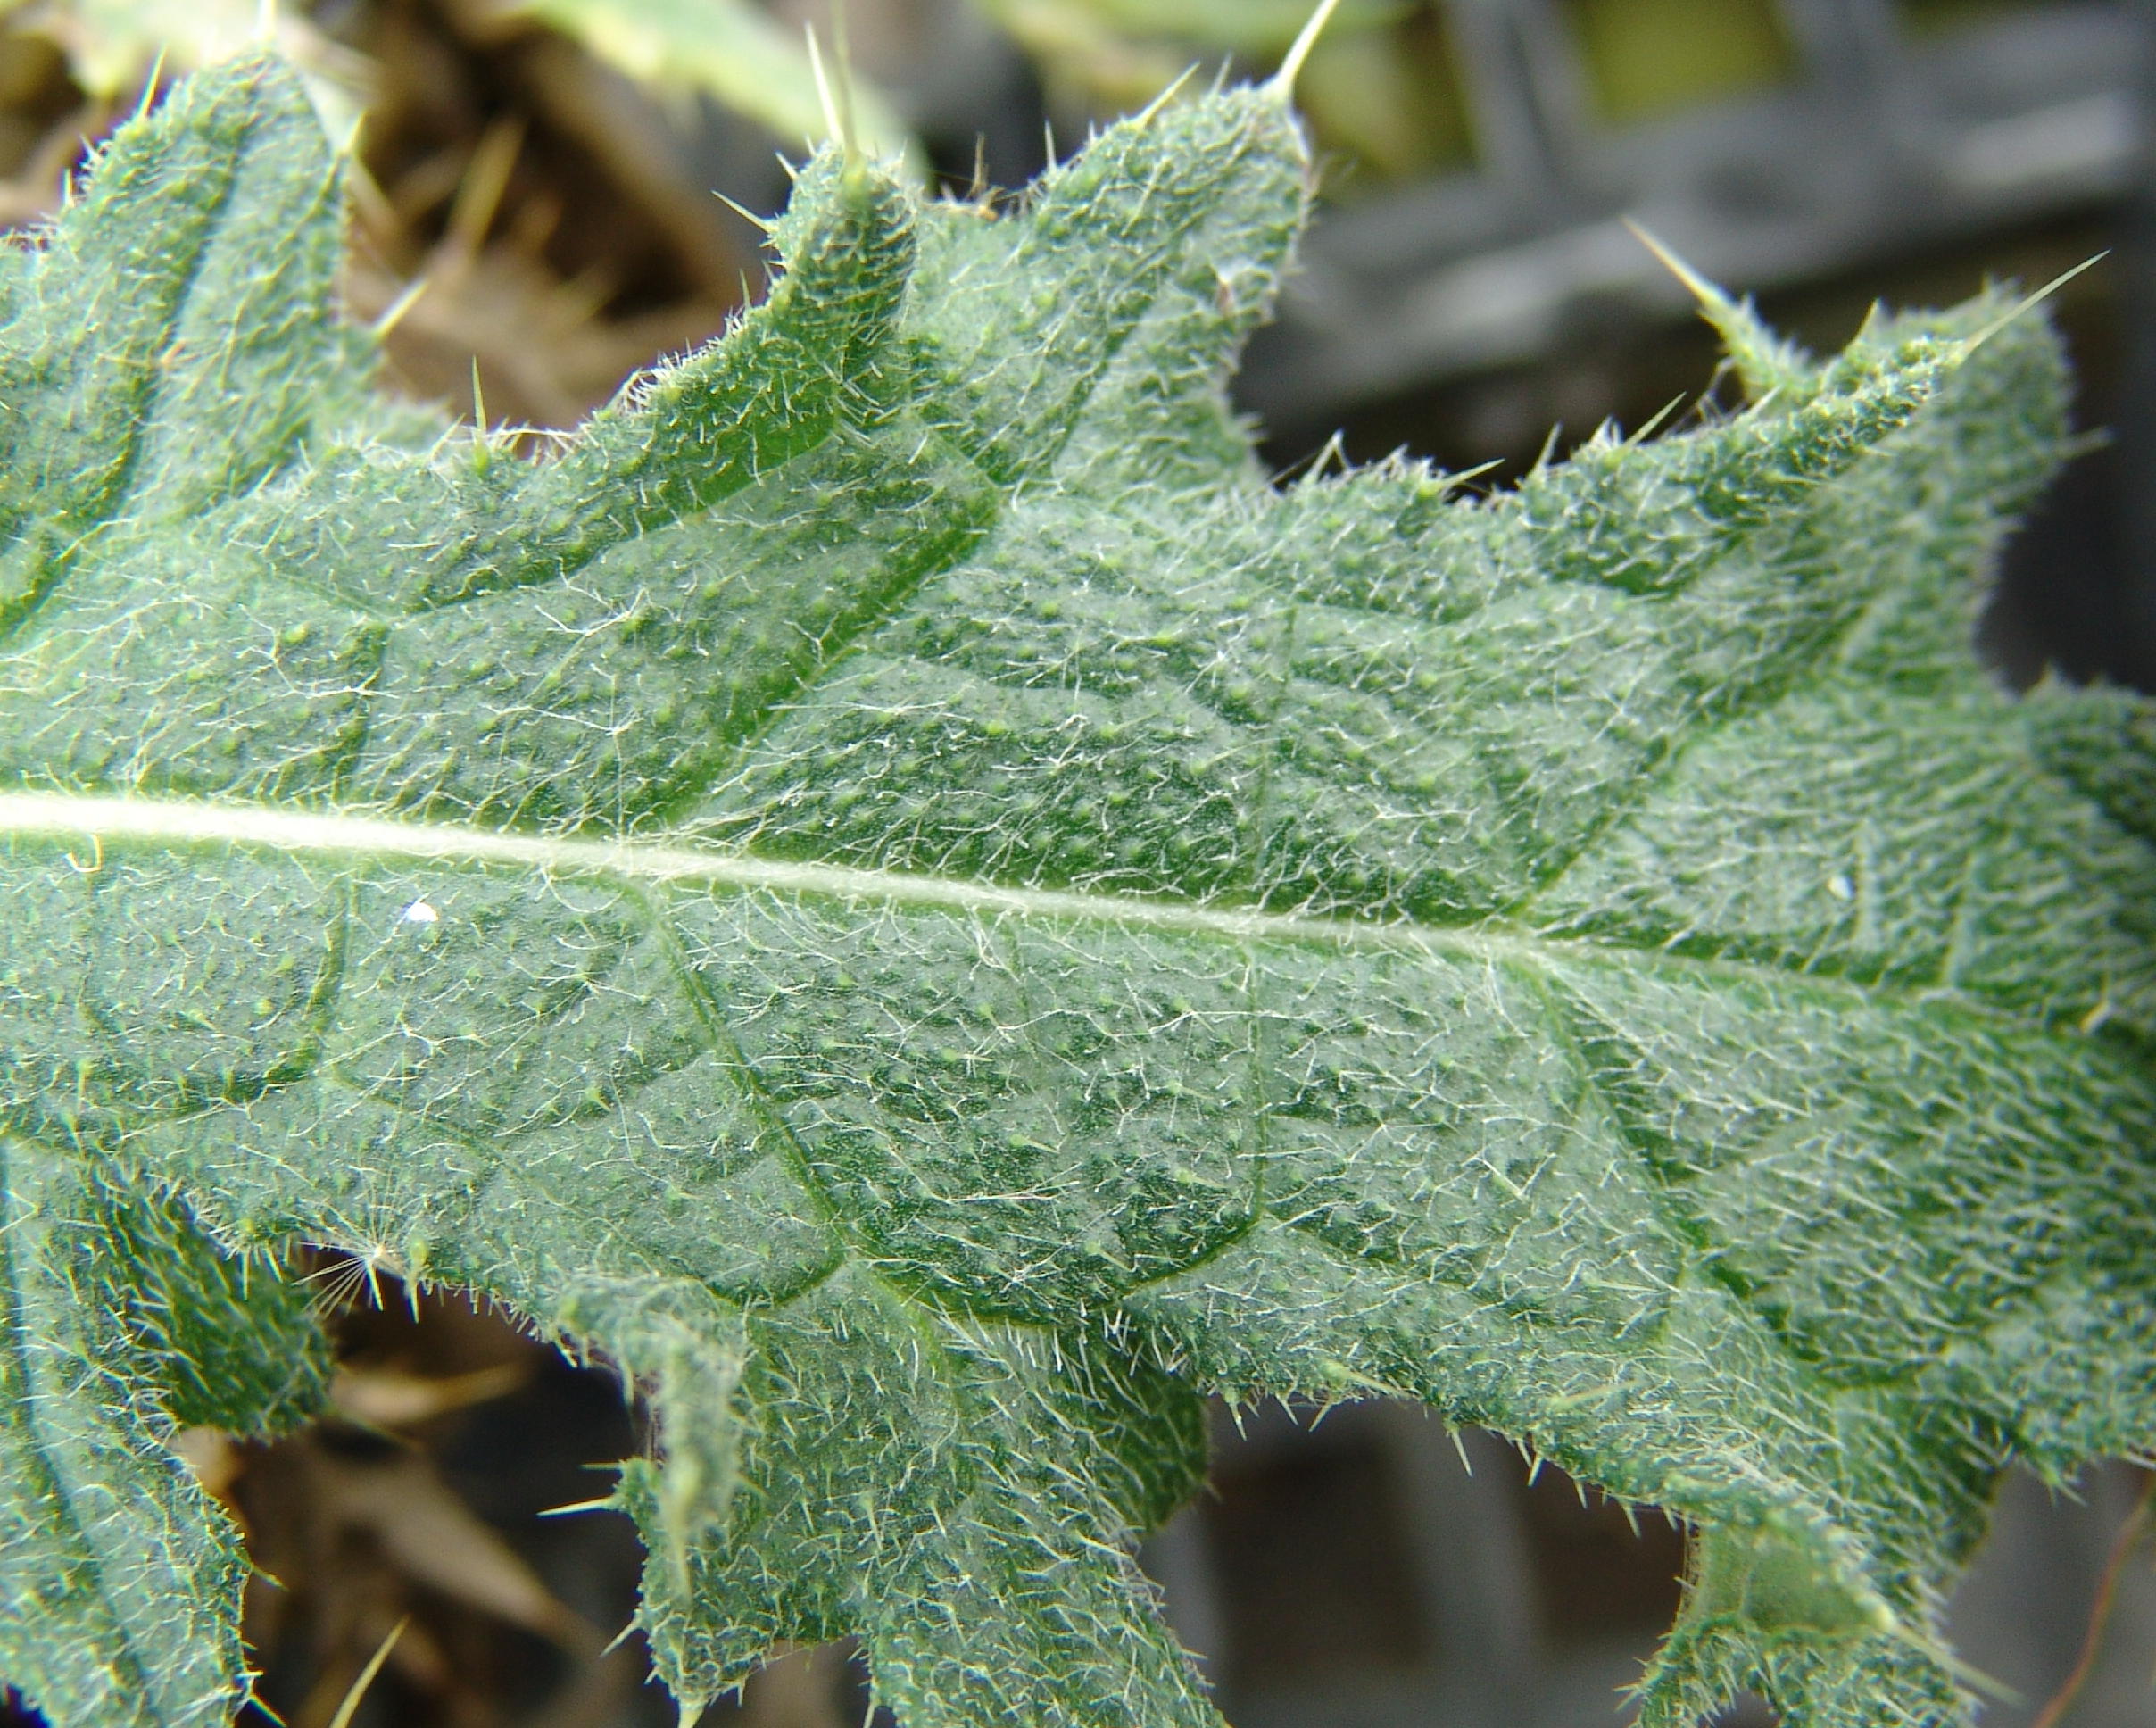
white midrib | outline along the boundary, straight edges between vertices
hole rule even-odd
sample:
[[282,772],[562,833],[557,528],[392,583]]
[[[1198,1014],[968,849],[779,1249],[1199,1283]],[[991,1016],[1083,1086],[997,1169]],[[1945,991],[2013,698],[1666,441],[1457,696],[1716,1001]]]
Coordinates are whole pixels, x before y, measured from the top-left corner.
[[134,796],[0,792],[0,842],[28,837],[91,843],[92,857],[72,860],[77,869],[98,868],[104,842],[258,850],[326,858],[398,860],[457,865],[508,865],[560,876],[599,876],[646,883],[701,883],[721,888],[774,891],[852,901],[942,910],[983,918],[1090,923],[1209,936],[1229,941],[1316,943],[1344,949],[1417,951],[1484,960],[1528,960],[1557,945],[1508,935],[1269,914],[1122,896],[1013,887],[966,880],[761,859],[734,851],[654,843],[539,836],[347,814],[281,810],[255,805]]

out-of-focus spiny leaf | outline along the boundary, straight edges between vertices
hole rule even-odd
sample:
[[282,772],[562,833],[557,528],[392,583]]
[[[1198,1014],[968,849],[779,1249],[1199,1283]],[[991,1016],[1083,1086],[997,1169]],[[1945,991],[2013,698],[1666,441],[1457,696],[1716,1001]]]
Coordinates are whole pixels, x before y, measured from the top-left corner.
[[[680,94],[701,94],[761,123],[790,145],[824,137],[830,129],[805,43],[750,0],[518,0],[519,10],[564,33],[647,86]],[[864,143],[876,151],[897,151],[907,142],[907,128],[884,98],[849,70],[833,68],[848,79],[855,120]]]

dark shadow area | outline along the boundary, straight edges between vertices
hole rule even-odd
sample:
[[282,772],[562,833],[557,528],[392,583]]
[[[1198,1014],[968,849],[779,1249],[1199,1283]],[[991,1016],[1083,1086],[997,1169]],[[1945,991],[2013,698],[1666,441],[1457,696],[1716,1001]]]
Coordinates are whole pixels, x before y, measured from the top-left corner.
[[1348,1421],[1337,1434],[1300,1436],[1260,1420],[1223,1446],[1200,1517],[1220,1583],[1225,1644],[1220,1666],[1223,1685],[1231,1693],[1335,1679],[1346,1674],[1417,1668],[1432,1657],[1432,1630],[1415,1611],[1415,1558],[1406,1542],[1406,1485],[1377,1425]]
[[1233,1416],[1216,1411],[1213,1488],[1148,1544],[1143,1560],[1164,1587],[1170,1622],[1202,1659],[1236,1728],[1321,1728],[1444,1722],[1451,1728],[1620,1720],[1622,1687],[1635,1681],[1677,1608],[1686,1554],[1683,1535],[1652,1508],[1627,1508],[1482,1431],[1453,1432],[1418,1407],[1373,1401],[1314,1412],[1265,1406]]
[[639,1641],[614,1641],[633,1614],[643,1552],[627,1519],[608,1512],[545,1516],[607,1495],[613,1464],[642,1448],[639,1418],[611,1372],[576,1366],[500,1314],[444,1292],[410,1300],[395,1279],[366,1276],[334,1256],[316,1268],[319,1287],[346,1300],[328,1319],[339,1364],[329,1411],[305,1430],[269,1446],[212,1445],[190,1459],[242,1524],[257,1572],[245,1598],[245,1631],[261,1674],[261,1698],[289,1728],[323,1728],[399,1619],[410,1617],[355,1719],[355,1728],[460,1728],[484,1723],[659,1724],[671,1720],[661,1697],[644,1684],[646,1660]]

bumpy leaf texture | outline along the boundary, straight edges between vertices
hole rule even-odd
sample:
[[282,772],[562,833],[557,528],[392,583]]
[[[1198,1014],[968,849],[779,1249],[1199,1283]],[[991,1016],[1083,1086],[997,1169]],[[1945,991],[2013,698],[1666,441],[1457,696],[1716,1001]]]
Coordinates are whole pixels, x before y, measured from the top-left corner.
[[647,1389],[663,1441],[619,1486],[652,1549],[643,1619],[665,1680],[693,1712],[779,1641],[855,1633],[908,1728],[1013,1722],[1157,1727],[1216,1719],[1129,1557],[1203,1468],[1198,1396],[1415,1397],[1692,1523],[1696,1577],[1643,1697],[1650,1722],[1682,1723],[1749,1684],[1803,1724],[1954,1722],[1967,1703],[1934,1616],[2010,1461],[2056,1476],[2148,1441],[2156,1410],[2152,716],[2116,693],[1997,694],[1967,650],[1978,570],[2060,453],[2063,386],[2052,341],[2002,302],[1872,327],[1832,363],[1813,363],[1716,303],[1754,405],[1654,444],[1601,442],[1487,500],[1410,462],[1270,487],[1222,393],[1303,220],[1308,163],[1279,90],[1205,95],[1111,129],[1008,215],[933,203],[833,154],[801,175],[768,302],[536,464],[369,395],[369,354],[335,317],[337,173],[288,74],[256,60],[205,75],[117,137],[49,236],[0,254],[0,1127],[8,1174],[0,1669],[63,1727],[215,1719],[242,1696],[233,1537],[163,1450],[175,1423],[269,1427],[305,1405],[314,1345],[268,1257],[303,1238],[488,1293]]

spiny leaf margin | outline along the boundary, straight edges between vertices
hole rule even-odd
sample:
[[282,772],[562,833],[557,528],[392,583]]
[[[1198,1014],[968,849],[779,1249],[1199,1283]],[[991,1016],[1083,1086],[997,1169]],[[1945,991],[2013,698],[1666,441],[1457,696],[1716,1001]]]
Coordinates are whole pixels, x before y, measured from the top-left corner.
[[[2148,1292],[2115,1251],[2147,1217],[2149,955],[2126,907],[2150,868],[2139,829],[2037,766],[2024,719],[1983,691],[1964,650],[1966,577],[2058,449],[2056,359],[2027,328],[1969,351],[1996,308],[1880,328],[1750,411],[1655,447],[1603,443],[1485,505],[1411,464],[1268,494],[1219,394],[1229,351],[1263,310],[1303,209],[1303,147],[1277,99],[1229,92],[1108,133],[1006,222],[929,204],[834,157],[809,169],[781,241],[791,271],[732,339],[657,378],[551,469],[493,462],[484,444],[388,443],[340,382],[325,413],[253,420],[217,475],[121,462],[64,539],[30,523],[38,570],[0,683],[9,776],[76,808],[10,830],[29,904],[92,952],[162,951],[167,972],[12,972],[10,1125],[39,1145],[102,1146],[147,1181],[177,1181],[233,1246],[312,1235],[486,1290],[651,1383],[668,1443],[622,1485],[654,1549],[646,1624],[684,1701],[733,1684],[774,1641],[858,1631],[908,1721],[1209,1719],[1129,1566],[1129,1541],[1192,1480],[1192,1381],[1243,1396],[1402,1392],[1530,1440],[1585,1477],[1698,1520],[1711,1552],[1648,1700],[1674,1720],[1747,1676],[1800,1718],[1949,1720],[1960,1698],[1927,1628],[1998,1467],[2018,1451],[2058,1474],[2147,1427]],[[824,632],[809,652],[705,638],[699,674],[729,692],[712,753],[643,779],[618,735],[609,798],[543,696],[701,627],[661,582],[734,560],[774,586],[742,595]],[[157,683],[149,735],[79,672],[124,644],[85,584],[118,585],[129,629],[179,594],[159,540],[203,511],[185,577],[308,614],[196,701]],[[1708,749],[1796,729],[1820,744],[1779,768],[1795,808],[1855,818],[1847,900],[1775,901],[1779,837],[1736,829],[1737,897],[1656,905],[1654,863],[1736,812]],[[1867,1234],[1834,1209],[1742,1210],[1825,1159],[1858,1217],[1909,1167],[1967,1184],[1970,1216],[2069,1201],[2096,1250],[1950,1229]],[[458,843],[298,851],[236,832],[145,842],[90,813],[90,793],[162,812],[285,804]],[[291,111],[261,68],[216,79],[115,146],[109,222],[160,189],[157,151],[245,141],[248,114]],[[1865,859],[1915,812],[2074,907],[2055,926],[2012,927],[1998,889],[1914,872],[1886,900]],[[1021,812],[1144,783],[1115,849],[1046,819],[973,847],[977,771]],[[2014,791],[2013,822],[1974,827],[1963,781],[1895,757],[1894,716],[1965,719],[1947,763]],[[1015,756],[1060,664],[1140,700],[1075,702],[1081,747]],[[2118,777],[2086,719],[2107,702],[2054,693],[2031,712],[2094,785]],[[497,678],[522,702],[489,750],[460,760],[458,689]],[[184,932],[228,979],[156,944],[179,870],[192,896],[239,910]],[[255,972],[268,922],[328,933],[311,970]],[[1930,1281],[1806,1283],[1801,1270],[1878,1249]],[[899,822],[861,752],[927,744]],[[1854,736],[1902,809],[1820,774]],[[1148,1137],[1087,1152],[1077,1112],[1096,1097]],[[335,218],[304,165],[270,182],[304,194],[303,261]],[[1281,738],[1256,823],[1237,768],[1268,727]],[[140,1043],[37,1018],[72,992]],[[1422,798],[1414,845],[1372,846],[1388,804]],[[677,743],[696,728],[618,684],[611,699]],[[635,868],[648,842],[718,860],[704,872]],[[355,717],[312,753],[292,746],[316,708]],[[434,1069],[370,1056],[426,1026]],[[169,358],[171,312],[148,308],[137,346]],[[1824,1470],[1797,1437],[1825,1421],[1843,1449]],[[105,837],[88,871],[41,834]],[[349,347],[329,341],[315,375],[349,380]],[[271,318],[329,303],[287,284]],[[887,1112],[918,1164],[882,1158]],[[1439,1066],[1396,1054],[1442,1027]],[[1446,827],[1447,797],[1496,819]],[[1472,735],[1480,759],[1416,754]]]

